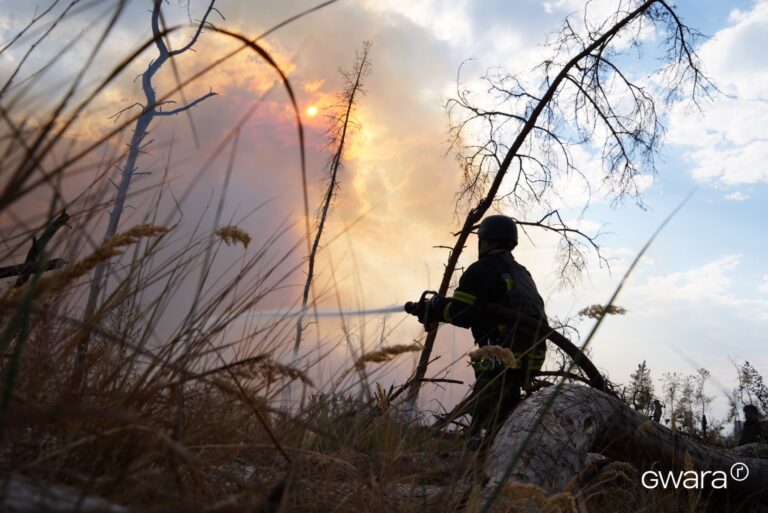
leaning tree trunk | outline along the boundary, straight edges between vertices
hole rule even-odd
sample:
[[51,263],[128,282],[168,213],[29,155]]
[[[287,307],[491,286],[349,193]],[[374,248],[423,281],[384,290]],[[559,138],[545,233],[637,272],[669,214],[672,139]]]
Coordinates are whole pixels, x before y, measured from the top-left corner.
[[[728,502],[728,510],[735,511],[742,503],[755,501],[768,502],[768,459],[759,458],[757,449],[747,453],[743,448],[728,450],[705,446],[675,433],[665,426],[655,423],[609,394],[581,385],[565,385],[559,388],[552,386],[535,393],[518,407],[508,419],[495,438],[485,465],[485,472],[489,480],[489,492],[507,481],[531,483],[550,491],[559,491],[585,467],[589,453],[599,453],[611,459],[629,462],[641,473],[650,470],[666,472],[695,471],[723,471],[727,477],[727,488],[723,490],[705,486],[702,490],[714,504]],[[730,477],[730,469],[737,461],[747,465],[750,475],[740,483]],[[712,485],[710,473],[706,485]]]

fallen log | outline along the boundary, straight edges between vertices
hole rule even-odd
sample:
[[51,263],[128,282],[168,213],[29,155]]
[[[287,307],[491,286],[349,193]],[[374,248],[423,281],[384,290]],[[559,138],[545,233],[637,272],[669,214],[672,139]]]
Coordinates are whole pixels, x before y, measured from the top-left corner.
[[[535,374],[541,376],[565,376],[570,379],[582,381],[590,386],[602,391],[607,390],[607,384],[603,375],[579,347],[574,344],[563,335],[547,325],[545,321],[534,319],[522,313],[498,304],[487,303],[483,307],[487,312],[497,318],[502,319],[526,331],[538,344],[548,340],[561,349],[573,362],[574,368],[580,368],[586,377],[566,371],[550,372],[546,371]],[[470,394],[457,404],[452,411],[444,415],[436,416],[437,420],[433,423],[432,428],[437,429],[442,429],[452,423],[460,417],[471,412],[475,398]],[[406,312],[410,308],[407,303]]]
[[736,511],[752,502],[768,503],[768,459],[758,458],[765,453],[755,449],[727,450],[703,445],[674,432],[665,426],[655,423],[609,394],[586,386],[572,384],[559,387],[554,386],[538,391],[518,406],[499,431],[491,447],[484,468],[490,494],[510,482],[534,484],[550,492],[560,491],[586,467],[588,453],[597,453],[613,460],[624,461],[637,468],[642,482],[636,484],[647,488],[681,488],[699,490],[711,505],[727,505],[727,511]]
[[0,510],[15,513],[38,513],[45,512],[68,513],[72,512],[85,513],[128,513],[128,508],[118,504],[111,503],[99,497],[84,494],[76,490],[67,487],[45,483],[17,474],[6,474],[0,477]]

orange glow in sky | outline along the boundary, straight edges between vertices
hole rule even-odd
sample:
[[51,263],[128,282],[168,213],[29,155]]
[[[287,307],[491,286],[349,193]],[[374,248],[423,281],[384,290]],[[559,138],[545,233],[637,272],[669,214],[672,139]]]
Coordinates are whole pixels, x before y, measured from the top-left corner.
[[306,114],[310,117],[314,117],[316,116],[318,112],[318,108],[316,106],[312,105],[306,109]]

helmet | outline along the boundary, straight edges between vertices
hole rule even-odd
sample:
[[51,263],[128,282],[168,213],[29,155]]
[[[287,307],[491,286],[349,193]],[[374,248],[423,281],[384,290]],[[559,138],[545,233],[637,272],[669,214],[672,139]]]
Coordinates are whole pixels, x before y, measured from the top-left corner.
[[518,239],[517,228],[515,223],[510,217],[503,215],[492,215],[487,217],[480,223],[477,234],[480,240],[489,240],[506,241],[510,243],[510,247],[513,248],[517,245]]

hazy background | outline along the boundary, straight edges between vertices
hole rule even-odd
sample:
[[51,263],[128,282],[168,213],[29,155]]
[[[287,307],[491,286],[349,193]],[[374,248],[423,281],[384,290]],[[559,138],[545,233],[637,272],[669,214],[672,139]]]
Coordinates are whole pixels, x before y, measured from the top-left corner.
[[[563,289],[558,280],[554,238],[532,230],[523,238],[515,256],[533,273],[551,316],[568,319],[585,306],[606,301],[632,258],[661,221],[695,187],[695,196],[654,244],[617,301],[629,314],[608,319],[593,342],[593,361],[615,381],[626,382],[637,364],[646,359],[656,379],[664,372],[692,373],[702,365],[713,373],[709,391],[718,396],[713,408],[718,418],[727,412],[721,389],[731,390],[736,374],[729,359],[748,360],[765,376],[768,371],[764,328],[768,319],[768,243],[765,236],[768,131],[762,122],[768,113],[768,58],[762,50],[768,42],[768,1],[682,0],[676,5],[684,21],[712,36],[699,48],[705,69],[727,95],[700,113],[681,103],[665,113],[668,131],[657,178],[643,181],[645,209],[631,201],[615,206],[597,190],[589,197],[590,208],[579,218],[586,191],[576,180],[559,183],[564,216],[589,233],[604,232],[600,239],[610,270],[593,257],[578,287]],[[350,68],[363,41],[372,41],[372,70],[355,118],[360,128],[353,133],[339,179],[340,188],[324,239],[334,241],[322,249],[316,282],[322,309],[351,308],[388,306],[417,298],[422,290],[438,286],[447,251],[436,247],[450,245],[462,219],[456,217],[454,200],[461,174],[447,143],[449,123],[442,104],[455,92],[458,67],[464,60],[463,81],[483,94],[482,74],[493,65],[524,73],[548,53],[542,44],[567,14],[583,7],[583,1],[391,1],[341,1],[278,31],[262,42],[287,72],[298,95],[307,134],[310,211],[314,213],[321,199],[327,160],[326,118],[343,83],[337,68]],[[292,111],[275,73],[254,55],[244,52],[187,88],[188,99],[212,89],[219,94],[191,111],[200,145],[195,144],[187,117],[156,118],[151,135],[154,142],[138,167],[152,173],[135,181],[132,190],[158,185],[168,161],[170,185],[184,215],[178,234],[190,233],[201,218],[208,228],[224,183],[230,147],[207,167],[203,164],[248,108],[259,101],[259,107],[240,132],[222,219],[242,227],[255,238],[251,252],[271,233],[289,227],[270,253],[273,262],[304,235],[297,137]],[[22,105],[33,117],[62,92],[93,47],[111,9],[110,2],[91,2],[82,12],[61,23],[29,59],[15,92],[28,87]],[[139,83],[132,81],[155,53],[151,48],[97,100],[63,153],[99,138],[115,124],[108,117],[142,98]],[[90,86],[150,35],[149,2],[133,0],[83,82]],[[314,4],[305,1],[245,2],[219,0],[216,5],[226,19],[212,18],[214,23],[253,37],[285,18]],[[422,335],[416,319],[398,315],[351,320],[353,344],[374,347],[386,333],[386,343],[406,343]],[[472,347],[468,332],[447,327],[439,334],[434,355],[442,356],[431,371],[470,383],[471,373],[462,354]],[[323,319],[319,330],[307,329],[306,348],[336,348],[316,371],[327,377],[349,363],[350,353],[337,320]],[[205,32],[193,52],[178,60],[184,77],[235,47],[225,37]],[[47,2],[0,0],[0,40],[8,41]],[[6,232],[39,224],[50,192],[40,189],[1,220]],[[303,269],[293,272],[263,304],[264,309],[291,309],[300,295],[305,274]],[[62,184],[66,200],[73,200],[93,183],[98,171],[88,167]],[[425,389],[424,400],[449,406],[466,392],[466,385]],[[415,364],[416,355],[400,357],[395,367],[374,379],[385,385],[402,382]],[[80,38],[33,87],[23,79],[74,38]],[[132,225],[153,204],[150,194],[136,196],[120,226]],[[22,57],[28,42],[0,55],[0,76],[6,77]],[[654,66],[652,49],[640,61],[626,60],[628,75],[641,78]],[[599,170],[596,147],[585,147],[576,153],[586,172]],[[242,248],[229,248],[216,257],[219,270],[242,258]],[[186,11],[174,0],[167,7],[169,25],[186,22]],[[285,271],[299,265],[306,249],[303,242],[280,265]],[[156,80],[159,93],[174,83],[169,65]],[[182,316],[188,307],[180,298],[166,315]],[[93,241],[100,240],[105,219],[93,219]],[[473,239],[461,261],[467,266],[476,256]],[[192,0],[189,11],[197,18],[207,2]],[[614,3],[593,2],[594,17]],[[177,210],[172,200],[161,204],[163,215]],[[591,323],[574,321],[585,336]],[[187,29],[173,36],[178,43],[190,35]],[[286,355],[291,342],[290,329],[282,347]],[[313,105],[320,112],[312,118],[305,110]],[[126,143],[116,139],[109,145],[116,150]],[[658,34],[645,35],[651,44]]]

